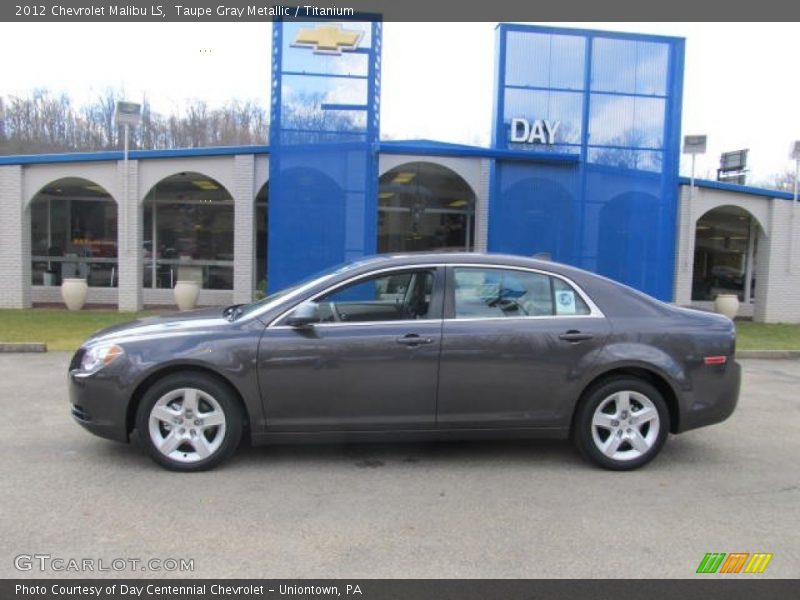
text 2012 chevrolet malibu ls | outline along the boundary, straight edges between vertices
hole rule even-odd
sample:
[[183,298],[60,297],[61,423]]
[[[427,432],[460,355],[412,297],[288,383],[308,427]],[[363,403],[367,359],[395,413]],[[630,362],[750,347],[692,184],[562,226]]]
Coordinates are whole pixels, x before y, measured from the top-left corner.
[[174,470],[192,471],[210,468],[232,454],[245,434],[253,443],[537,437],[572,438],[584,456],[606,469],[633,469],[650,461],[664,445],[668,432],[678,433],[725,420],[737,405],[741,369],[734,359],[735,328],[726,317],[671,306],[607,279],[560,264],[512,256],[485,254],[423,254],[369,258],[335,269],[255,303],[138,320],[101,331],[86,341],[71,360],[69,379],[72,414],[79,423],[97,435],[127,442],[134,428],[156,462]]

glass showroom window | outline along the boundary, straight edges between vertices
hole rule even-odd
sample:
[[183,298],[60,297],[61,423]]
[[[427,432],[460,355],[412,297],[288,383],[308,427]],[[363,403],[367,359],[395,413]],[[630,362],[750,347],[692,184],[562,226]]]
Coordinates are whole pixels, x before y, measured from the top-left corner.
[[448,168],[429,162],[416,162],[405,164],[390,170],[380,178],[378,226],[378,253],[447,249],[445,250],[472,250],[474,237],[474,214],[475,194],[465,180]]
[[64,178],[47,185],[33,198],[31,205],[31,228],[32,274],[31,281],[33,285],[59,286],[64,278],[85,278],[89,286],[100,287],[116,287],[118,282],[117,255],[117,204],[104,188],[90,181],[77,178]]
[[754,274],[757,255],[757,223],[745,210],[730,206],[726,206],[709,211],[698,220],[696,228],[692,296],[693,301],[712,301],[720,294],[736,294],[740,301],[751,301],[754,295],[756,282]]
[[202,174],[188,172],[174,175],[159,182],[145,197],[143,230],[144,261],[143,286],[150,288],[172,288],[178,280],[195,280],[205,289],[233,289],[233,237],[234,201],[223,185]]
[[255,282],[256,297],[262,297],[266,295],[267,285],[267,255],[268,207],[269,187],[268,183],[262,186],[255,199],[255,241],[256,245],[255,252],[255,263],[256,267],[255,278]]

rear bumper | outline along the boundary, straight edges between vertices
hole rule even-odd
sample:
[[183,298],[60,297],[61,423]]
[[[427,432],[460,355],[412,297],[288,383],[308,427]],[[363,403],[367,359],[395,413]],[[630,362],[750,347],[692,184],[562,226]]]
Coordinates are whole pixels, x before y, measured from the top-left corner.
[[703,366],[701,371],[695,374],[693,378],[693,390],[685,395],[678,426],[678,433],[721,422],[727,419],[734,411],[737,405],[739,397],[741,380],[741,367],[735,360],[731,359],[726,364],[715,366]]
[[101,437],[124,442],[128,441],[126,418],[127,407],[125,399],[112,379],[99,379],[93,376],[83,377],[76,376],[75,372],[69,372],[68,377],[69,396],[72,417],[79,424],[92,433]]

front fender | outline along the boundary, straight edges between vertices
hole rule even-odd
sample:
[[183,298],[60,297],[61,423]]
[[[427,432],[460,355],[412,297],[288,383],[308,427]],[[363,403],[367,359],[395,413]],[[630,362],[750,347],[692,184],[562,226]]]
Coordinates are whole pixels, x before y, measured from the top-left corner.
[[119,374],[120,386],[128,391],[128,402],[135,400],[142,385],[162,373],[174,371],[181,368],[200,369],[215,374],[233,387],[242,399],[252,429],[258,430],[264,426],[264,417],[256,377],[258,341],[263,325],[254,327],[211,332],[207,335],[166,337],[153,344],[153,340],[132,342],[125,345],[127,368]]

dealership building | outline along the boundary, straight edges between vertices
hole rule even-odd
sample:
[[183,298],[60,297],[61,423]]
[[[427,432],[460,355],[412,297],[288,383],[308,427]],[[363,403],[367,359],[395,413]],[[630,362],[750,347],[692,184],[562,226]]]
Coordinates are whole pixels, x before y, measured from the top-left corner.
[[666,301],[709,309],[718,294],[737,294],[741,315],[767,322],[800,322],[800,234],[791,195],[771,190],[679,177],[684,41],[677,38],[505,24],[497,26],[495,78],[492,144],[487,148],[423,140],[380,140],[381,31],[392,24],[348,22],[277,22],[273,28],[270,139],[266,146],[131,151],[0,157],[0,307],[19,308],[61,301],[59,285],[64,278],[85,277],[89,285],[88,303],[130,309],[174,304],[172,289],[178,280],[192,279],[200,283],[200,305],[248,302],[261,290],[273,291],[331,265],[376,253],[433,250],[468,250],[537,255],[600,273]]

